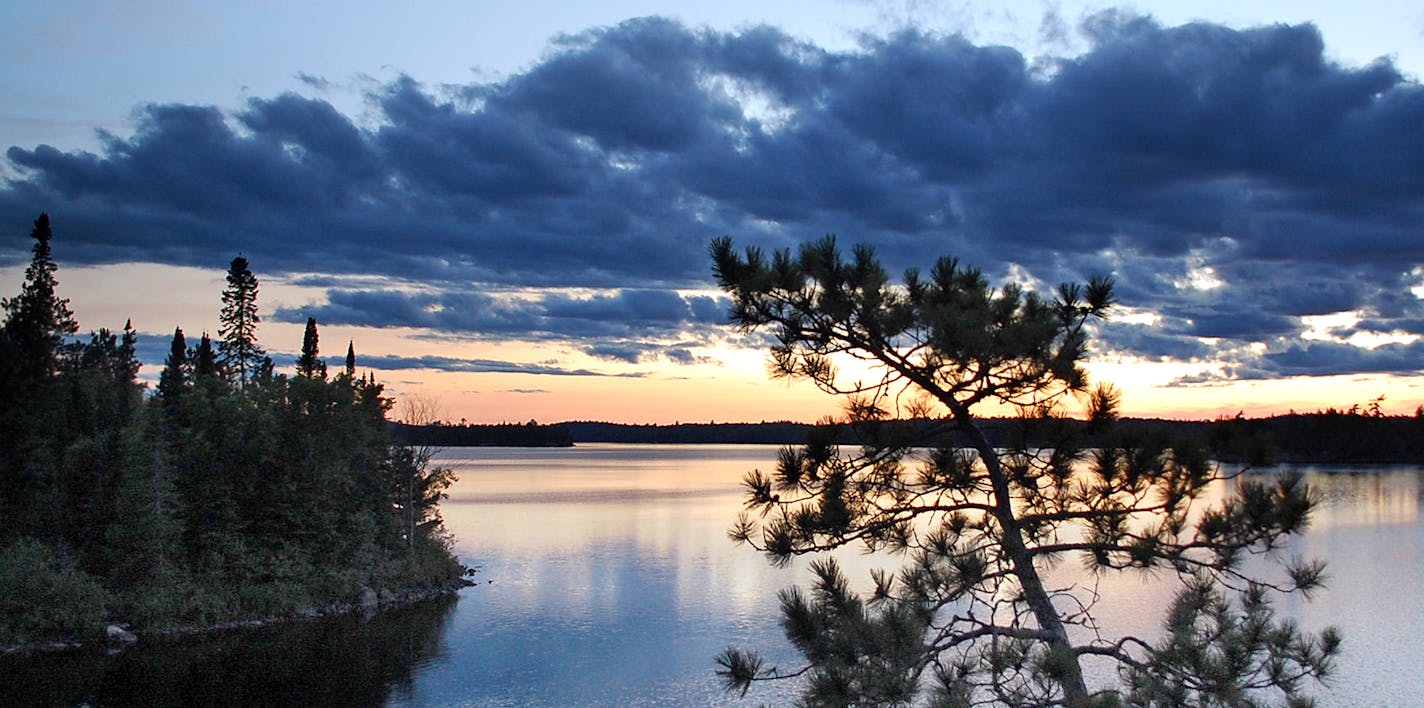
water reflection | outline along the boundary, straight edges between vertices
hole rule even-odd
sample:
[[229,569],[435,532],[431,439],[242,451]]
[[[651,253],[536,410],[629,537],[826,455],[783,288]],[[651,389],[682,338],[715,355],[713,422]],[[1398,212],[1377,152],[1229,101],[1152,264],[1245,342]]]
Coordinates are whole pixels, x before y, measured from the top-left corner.
[[[466,557],[478,559],[495,583],[465,597],[457,617],[485,617],[489,622],[457,625],[450,640],[452,659],[467,674],[438,672],[422,677],[423,698],[474,705],[614,705],[705,704],[731,702],[713,679],[711,658],[728,644],[759,648],[774,662],[794,666],[796,659],[777,627],[776,591],[806,580],[806,562],[778,571],[753,551],[731,545],[724,533],[741,508],[740,476],[751,468],[772,466],[774,448],[593,446],[551,451],[468,450],[449,453],[462,476],[446,515]],[[1310,533],[1286,550],[1286,555],[1320,556],[1330,561],[1331,585],[1308,603],[1290,598],[1278,609],[1311,627],[1340,626],[1348,642],[1333,686],[1322,695],[1321,705],[1403,705],[1424,693],[1424,683],[1410,671],[1380,669],[1424,658],[1424,615],[1415,599],[1423,583],[1418,468],[1281,468],[1261,472],[1303,474],[1323,498]],[[1065,585],[1090,584],[1102,594],[1096,612],[1106,635],[1155,636],[1177,581],[1169,574],[1130,572],[1091,577],[1073,560],[1067,559],[1049,574]],[[852,549],[838,555],[853,582],[866,589],[870,566],[896,567],[899,559],[864,556]],[[746,705],[781,703],[791,690],[783,686],[781,693],[753,692]],[[1099,683],[1114,679],[1105,666],[1095,672]]]
[[1294,600],[1288,608],[1306,627],[1338,626],[1343,630],[1345,641],[1336,676],[1322,705],[1346,706],[1359,705],[1401,706],[1418,704],[1424,693],[1424,678],[1417,670],[1424,661],[1424,548],[1424,523],[1420,523],[1421,471],[1414,467],[1302,467],[1307,482],[1323,496],[1309,531],[1289,548],[1291,554],[1325,559],[1328,564],[1327,588],[1307,602]]
[[[1334,467],[1305,466],[1291,470],[1304,474],[1306,480],[1321,499],[1321,505],[1313,521],[1314,529],[1321,530],[1350,526],[1413,525],[1419,524],[1419,510],[1424,491],[1417,468],[1400,466]],[[1284,468],[1274,468],[1267,471],[1278,471]]]
[[409,695],[418,672],[445,659],[443,642],[457,599],[450,597],[408,607],[392,609],[370,617],[350,616],[172,642],[143,642],[122,653],[85,652],[50,656],[0,658],[0,701],[7,705],[44,706],[278,706],[380,706]]
[[[462,476],[443,509],[463,561],[481,566],[480,586],[463,590],[458,602],[412,607],[363,622],[355,618],[248,633],[168,648],[148,646],[114,657],[63,657],[39,670],[0,662],[0,704],[73,705],[292,704],[314,705],[605,706],[737,704],[715,682],[713,656],[731,644],[760,650],[770,662],[793,667],[798,659],[778,628],[777,590],[808,580],[805,559],[784,570],[772,567],[755,551],[734,546],[724,534],[741,509],[743,473],[775,464],[774,447],[605,445],[563,449],[451,449],[443,458]],[[1283,552],[1329,561],[1329,587],[1306,603],[1293,598],[1278,608],[1307,627],[1340,626],[1346,641],[1335,682],[1321,696],[1321,706],[1413,705],[1424,692],[1424,679],[1416,670],[1424,656],[1424,530],[1420,468],[1294,467],[1263,472],[1303,474],[1323,499],[1310,531]],[[1092,584],[1103,596],[1096,610],[1106,635],[1155,633],[1176,584],[1169,574],[1115,573],[1092,577],[1067,558],[1048,574],[1064,584]],[[853,582],[865,590],[871,567],[896,568],[901,560],[846,550],[837,555]],[[743,705],[788,704],[794,685],[756,688]]]
[[[451,450],[447,459],[461,476],[444,514],[463,558],[481,565],[480,579],[494,581],[465,592],[449,641],[452,661],[463,670],[424,676],[409,704],[522,705],[703,705],[726,702],[713,674],[713,657],[731,643],[770,647],[773,660],[791,661],[775,619],[775,590],[798,580],[797,572],[770,568],[756,553],[733,547],[724,534],[741,505],[739,482],[744,472],[768,463],[772,448],[582,446],[572,450]],[[769,702],[786,690],[772,690],[758,698]]]

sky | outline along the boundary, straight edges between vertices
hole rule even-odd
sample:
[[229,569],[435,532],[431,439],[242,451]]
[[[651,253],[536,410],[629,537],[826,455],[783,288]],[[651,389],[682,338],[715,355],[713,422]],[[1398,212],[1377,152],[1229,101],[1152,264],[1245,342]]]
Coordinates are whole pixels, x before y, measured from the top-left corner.
[[492,2],[11,2],[0,13],[0,294],[18,293],[38,212],[51,214],[60,287],[85,330],[135,323],[148,379],[156,376],[174,329],[215,332],[226,264],[241,253],[260,279],[261,339],[280,367],[294,362],[307,316],[319,320],[323,354],[338,363],[353,340],[359,363],[403,399],[424,399],[452,422],[595,420],[656,423],[819,419],[838,405],[810,386],[766,379],[764,342],[724,326],[727,303],[712,283],[707,241],[726,233],[742,244],[785,249],[826,234],[873,246],[893,273],[951,254],[991,277],[1048,292],[1060,282],[1113,275],[1121,307],[1094,332],[1090,373],[1123,389],[1127,414],[1184,418],[1344,408],[1383,397],[1386,412],[1411,413],[1424,402],[1424,94],[1424,10],[1414,3],[1216,2],[1114,4],[1075,2]]

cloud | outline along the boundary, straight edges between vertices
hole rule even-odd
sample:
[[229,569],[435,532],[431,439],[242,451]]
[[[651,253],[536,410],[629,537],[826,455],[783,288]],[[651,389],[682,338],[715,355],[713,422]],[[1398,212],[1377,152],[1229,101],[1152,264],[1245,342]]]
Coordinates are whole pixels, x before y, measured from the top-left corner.
[[382,355],[378,356],[363,356],[358,358],[358,368],[384,370],[431,370],[464,373],[498,373],[552,376],[641,378],[646,375],[640,372],[620,373],[601,372],[585,369],[573,369],[550,365],[482,359],[471,359],[431,355],[408,356]]
[[[1212,347],[1261,343],[1270,356],[1229,371],[1337,373],[1388,369],[1393,350],[1338,350],[1302,344],[1306,315],[1358,311],[1368,332],[1421,331],[1424,320],[1413,292],[1424,257],[1424,90],[1385,59],[1361,68],[1333,64],[1324,38],[1311,24],[1234,29],[1203,22],[1167,28],[1145,17],[1108,11],[1079,28],[1088,43],[1080,55],[1029,59],[1014,49],[910,30],[868,38],[856,51],[828,51],[764,26],[727,34],[651,17],[561,37],[542,61],[502,80],[436,88],[407,76],[363,88],[377,116],[359,123],[319,98],[293,94],[253,99],[237,110],[178,104],[140,106],[131,136],[103,135],[99,153],[14,145],[6,153],[14,172],[0,198],[0,261],[23,261],[28,223],[41,208],[53,214],[61,262],[83,264],[141,261],[219,267],[241,251],[259,272],[330,278],[325,301],[302,310],[324,322],[426,328],[445,333],[563,339],[596,356],[623,361],[692,356],[670,345],[723,316],[716,300],[679,294],[709,286],[706,241],[725,232],[746,243],[779,248],[829,232],[877,247],[893,271],[951,253],[1000,277],[1017,268],[1048,284],[1112,271],[1127,305],[1162,316],[1158,327],[1106,327],[1105,347],[1144,356],[1210,358]],[[418,292],[346,285],[360,278],[419,284]],[[326,81],[302,74],[304,85],[320,93]]]
[[332,82],[323,77],[305,72],[299,72],[294,75],[299,81],[315,90],[322,91],[326,91],[332,87]]
[[713,334],[708,325],[723,321],[727,304],[723,300],[702,296],[684,296],[672,290],[626,289],[593,294],[554,290],[531,294],[466,290],[417,291],[341,288],[327,289],[325,301],[300,307],[280,308],[272,315],[276,321],[300,323],[313,316],[319,323],[375,327],[417,327],[468,338],[515,338],[533,341],[584,342],[589,352],[603,358],[637,362],[642,356],[615,351],[614,346],[637,347],[640,353],[689,336],[705,338]]

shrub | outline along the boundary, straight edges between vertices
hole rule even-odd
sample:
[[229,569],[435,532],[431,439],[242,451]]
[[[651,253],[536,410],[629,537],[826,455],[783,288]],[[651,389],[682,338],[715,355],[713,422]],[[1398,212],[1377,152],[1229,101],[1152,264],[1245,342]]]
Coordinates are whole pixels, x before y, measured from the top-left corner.
[[46,639],[83,636],[97,632],[104,618],[105,607],[110,600],[109,594],[97,580],[77,567],[69,553],[30,538],[20,538],[0,551],[0,643],[23,643]]

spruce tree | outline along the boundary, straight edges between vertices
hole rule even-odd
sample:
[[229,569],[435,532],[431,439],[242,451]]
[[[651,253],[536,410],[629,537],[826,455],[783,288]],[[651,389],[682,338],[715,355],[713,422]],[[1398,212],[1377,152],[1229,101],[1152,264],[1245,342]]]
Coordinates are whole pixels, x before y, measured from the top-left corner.
[[297,375],[309,378],[326,378],[326,367],[324,362],[320,360],[319,355],[318,333],[316,319],[309,317],[306,324],[300,358],[296,362]]
[[78,325],[68,306],[69,300],[56,297],[56,267],[50,245],[52,235],[48,214],[43,212],[35,221],[31,236],[35,240],[21,293],[0,303],[5,313],[3,333],[15,355],[20,375],[29,381],[55,373],[65,336],[78,332]]
[[176,327],[171,343],[170,352],[166,360],[157,385],[158,396],[163,402],[165,406],[171,406],[177,403],[181,399],[188,366],[186,339],[180,327]]
[[194,379],[199,381],[218,376],[220,372],[216,353],[208,333],[204,331],[201,336],[199,344],[195,350],[192,360],[192,364]]
[[59,371],[66,337],[79,330],[67,301],[56,296],[55,264],[50,245],[52,234],[48,215],[42,213],[34,222],[32,260],[26,270],[21,292],[17,296],[0,300],[5,319],[0,324],[0,542],[12,534],[46,530],[46,497],[54,499],[63,485],[54,467],[59,450],[69,439],[73,422],[66,415],[77,407],[71,405],[84,394],[78,387],[66,385],[54,375]]
[[222,294],[223,307],[220,314],[219,343],[219,360],[224,371],[234,378],[240,387],[245,387],[248,381],[258,374],[266,354],[256,339],[256,328],[260,320],[257,307],[258,281],[250,269],[247,259],[239,255],[231,261],[227,277],[227,286]]
[[137,334],[133,327],[131,319],[127,319],[125,324],[120,342],[119,354],[121,367],[119,374],[121,380],[128,381],[136,379],[141,365],[136,353],[137,343]]
[[356,356],[354,350],[354,340],[349,340],[348,345],[348,351],[345,360],[345,374],[348,381],[354,380],[356,369]]

